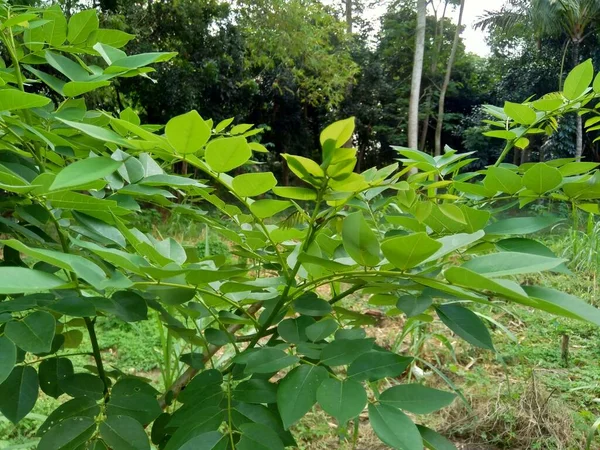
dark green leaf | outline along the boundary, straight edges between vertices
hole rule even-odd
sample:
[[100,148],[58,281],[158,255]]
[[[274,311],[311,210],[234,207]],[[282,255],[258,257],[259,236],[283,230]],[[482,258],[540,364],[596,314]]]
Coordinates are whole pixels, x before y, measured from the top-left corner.
[[553,269],[563,264],[565,260],[552,257],[540,256],[535,254],[511,252],[501,252],[481,256],[470,260],[460,266],[488,277],[493,278],[511,275],[516,275],[539,272]]
[[62,404],[50,414],[38,430],[37,435],[40,436],[47,432],[51,428],[65,420],[74,417],[82,417],[95,418],[101,411],[97,403],[92,398],[82,397],[70,400]]
[[326,315],[332,311],[332,308],[328,302],[320,298],[314,293],[310,292],[302,295],[294,301],[293,306],[296,312],[303,315],[320,317]]
[[39,367],[39,381],[41,390],[48,395],[54,398],[58,398],[64,391],[59,386],[59,381],[73,375],[74,371],[72,361],[66,358],[51,358],[43,361],[42,362]]
[[328,366],[332,366],[346,365],[350,364],[361,355],[369,351],[373,347],[374,341],[373,339],[358,339],[354,340],[335,340],[328,344],[323,350],[321,354],[321,359],[322,363]]
[[324,380],[328,378],[328,372],[324,367],[303,364],[296,368],[286,375],[280,383],[277,393],[277,404],[284,426],[286,430],[308,412],[316,402],[316,397],[317,389]]
[[301,316],[293,319],[286,319],[280,322],[277,328],[279,335],[287,342],[297,344],[301,342],[307,341],[306,329],[314,324],[316,322],[311,317]]
[[20,348],[28,352],[35,353],[45,353],[51,351],[52,341],[55,333],[56,321],[52,315],[43,311],[35,311],[20,321],[14,320],[6,324],[5,331],[5,336],[16,344]]
[[0,384],[2,384],[8,377],[12,371],[16,363],[17,355],[17,351],[15,346],[13,342],[9,340],[6,336],[0,336]]
[[15,366],[8,378],[0,385],[0,412],[9,420],[15,424],[21,421],[33,408],[37,400],[39,387],[37,374],[34,368],[30,366]]
[[423,448],[423,442],[418,429],[408,416],[396,408],[383,404],[369,404],[369,419],[373,429],[382,442],[396,449],[407,450],[419,450]]
[[365,390],[361,383],[353,380],[348,380],[340,381],[336,379],[329,378],[320,385],[317,391],[317,400],[323,409],[329,414],[337,419],[341,425],[360,414],[367,404],[367,395]]
[[193,438],[180,447],[179,450],[213,450],[220,449],[220,444],[222,445],[224,438],[228,444],[228,440],[222,434],[216,431],[211,432],[203,433]]
[[561,218],[549,216],[539,216],[537,217],[520,217],[501,220],[490,225],[485,228],[486,234],[515,235],[520,235],[531,234],[553,226],[562,220]]
[[133,418],[140,423],[144,425],[151,423],[160,415],[162,411],[155,397],[142,393],[123,396],[112,395],[106,409],[107,416],[128,416]]
[[447,439],[436,432],[424,426],[416,425],[423,439],[425,446],[430,450],[457,450],[457,447],[451,442]]
[[75,449],[88,441],[92,436],[96,430],[96,423],[91,417],[71,417],[60,422],[45,433],[39,443],[37,448],[43,450]]
[[150,450],[150,444],[147,436],[141,424],[132,418],[127,416],[114,416],[112,417],[107,417],[105,421],[100,424],[99,429],[101,438],[105,441],[108,446],[114,450]]
[[250,373],[272,373],[277,372],[298,362],[299,358],[276,348],[261,348],[261,349],[251,354],[247,359],[245,372]]
[[430,388],[419,384],[402,384],[390,388],[384,391],[380,396],[380,401],[385,404],[417,414],[429,414],[445,407],[452,403],[457,396],[453,393]]
[[493,343],[489,331],[479,317],[469,310],[456,304],[441,305],[437,309],[438,315],[440,319],[445,325],[462,338],[473,345],[485,349],[494,350]]
[[432,298],[426,295],[404,295],[399,298],[395,306],[402,311],[410,318],[418,315],[423,313],[431,306],[433,302]]
[[411,357],[406,357],[390,352],[374,351],[370,351],[361,355],[355,360],[350,365],[347,373],[348,377],[360,381],[366,380],[369,381],[376,381],[384,378],[400,376],[406,369],[413,360]]
[[276,403],[277,399],[277,385],[269,382],[270,381],[259,379],[250,379],[239,384],[233,391],[233,398],[239,401],[248,403],[261,404]]
[[329,318],[325,318],[305,328],[306,337],[313,342],[317,342],[322,340],[326,338],[332,334],[338,329],[338,325],[336,321]]
[[103,398],[104,385],[101,379],[94,375],[86,373],[78,373],[59,380],[59,387],[66,393],[72,397],[88,397],[95,400],[99,400]]

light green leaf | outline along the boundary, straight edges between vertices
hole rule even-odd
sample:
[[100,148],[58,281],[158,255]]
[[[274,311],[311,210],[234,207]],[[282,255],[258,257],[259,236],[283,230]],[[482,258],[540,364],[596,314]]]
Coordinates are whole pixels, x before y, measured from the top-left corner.
[[493,192],[503,192],[511,195],[519,191],[522,187],[521,177],[514,172],[508,169],[500,167],[489,167],[486,173],[486,176],[483,182],[486,189]]
[[12,371],[8,378],[0,385],[0,412],[9,420],[14,424],[20,422],[33,408],[37,400],[39,387],[37,374],[35,370],[32,366],[16,366]]
[[16,89],[7,88],[0,90],[0,111],[8,111],[41,107],[50,103],[50,99],[41,95],[26,93]]
[[67,21],[59,5],[56,4],[44,10],[43,19],[50,21],[43,26],[44,36],[44,40],[52,46],[57,47],[62,45],[66,39],[67,33]]
[[67,39],[71,44],[76,45],[86,42],[91,33],[97,30],[99,26],[99,21],[97,15],[97,11],[94,9],[89,9],[77,13],[72,16],[71,17],[68,24],[68,28]]
[[277,393],[277,404],[285,430],[303,417],[312,407],[316,402],[317,389],[323,381],[329,377],[325,367],[303,364],[289,372],[281,381]]
[[111,82],[107,81],[72,81],[67,83],[63,87],[63,95],[70,97],[76,97],[86,93],[97,89],[101,87],[109,86]]
[[584,62],[576,66],[568,75],[564,83],[563,92],[564,97],[569,100],[573,100],[581,96],[591,84],[594,74],[594,70],[592,60],[589,59]]
[[[347,119],[335,122],[324,129],[321,133],[320,138],[320,142],[322,146],[331,145],[335,148],[340,148],[352,137],[355,126],[355,119],[353,117]],[[331,144],[327,143],[331,140]]]
[[286,161],[289,168],[298,178],[310,184],[317,185],[325,175],[322,168],[314,161],[305,157],[288,154],[282,154],[282,156]]
[[149,53],[145,53],[128,56],[123,57],[114,61],[104,72],[106,74],[116,74],[122,72],[126,72],[146,66],[155,63],[168,61],[178,54],[175,52],[151,52]]
[[87,442],[92,436],[96,430],[96,423],[93,418],[87,417],[72,417],[58,423],[44,434],[37,448],[39,450],[51,450],[72,449],[79,448]]
[[5,336],[0,336],[0,384],[2,384],[8,377],[12,371],[16,363],[17,357],[17,351],[14,343]]
[[512,235],[523,235],[535,233],[555,225],[563,220],[559,217],[547,216],[538,216],[536,217],[519,217],[501,220],[489,225],[485,229],[485,234]]
[[441,321],[457,335],[473,345],[485,349],[494,350],[493,342],[488,330],[485,326],[481,319],[470,310],[456,304],[441,305],[437,309],[438,315]]
[[94,36],[94,40],[96,41],[115,48],[120,48],[124,46],[131,40],[136,36],[123,31],[114,29],[98,29]]
[[399,410],[391,406],[383,404],[369,404],[369,419],[373,429],[382,442],[396,449],[407,450],[419,450],[423,448],[423,442],[420,433],[416,426],[409,417]]
[[457,396],[453,393],[439,390],[427,387],[421,384],[416,383],[414,384],[401,384],[390,388],[381,393],[380,402],[416,414],[429,414],[439,410],[451,404]]
[[80,123],[58,118],[62,122],[71,127],[79,130],[89,136],[104,142],[109,142],[117,144],[127,148],[134,147],[131,143],[116,133],[108,129],[85,123]]
[[348,215],[343,221],[342,232],[343,246],[346,251],[358,264],[371,267],[378,265],[381,260],[381,253],[377,237],[363,216],[362,212],[356,212]]
[[316,200],[318,194],[314,190],[309,188],[295,187],[274,187],[273,191],[277,196],[297,200],[306,200],[304,201],[312,200]]
[[344,424],[349,420],[359,415],[363,410],[367,403],[367,394],[362,384],[354,380],[347,380],[341,381],[331,378],[327,378],[319,387],[317,391],[317,400],[323,410],[338,420],[340,424]]
[[574,296],[549,288],[537,286],[526,286],[522,288],[536,303],[533,307],[549,312],[553,314],[585,321],[600,326],[600,310],[578,298]]
[[80,160],[68,165],[57,174],[49,190],[56,190],[70,188],[86,184],[93,181],[103,178],[113,173],[122,165],[122,161],[116,161],[110,158],[104,157],[95,157]]
[[399,236],[390,238],[383,241],[382,246],[382,250],[388,261],[396,267],[402,270],[406,270],[414,267],[436,253],[441,248],[443,244],[431,238],[425,232],[421,232],[403,236]]
[[45,353],[51,351],[52,341],[55,333],[56,321],[52,315],[43,311],[35,311],[22,320],[14,320],[7,323],[5,329],[5,336],[12,341],[21,349],[33,353]]
[[536,254],[513,252],[501,252],[481,256],[470,260],[460,266],[491,278],[500,277],[510,275],[516,275],[539,272],[553,269],[563,264],[566,260],[553,257],[541,256]]
[[530,125],[536,121],[536,114],[533,109],[526,105],[515,103],[510,102],[506,101],[504,107],[504,111],[510,118],[514,119],[517,123],[526,125]]
[[141,424],[132,418],[127,416],[114,416],[107,417],[105,421],[100,424],[99,428],[100,436],[110,448],[117,450],[150,450],[150,444],[147,436]]
[[216,172],[222,173],[230,171],[245,164],[251,158],[252,154],[251,150],[245,138],[241,137],[229,137],[227,138],[221,138],[213,140],[206,146],[205,155],[206,163]]
[[278,182],[271,172],[266,172],[264,173],[249,173],[236,176],[232,181],[232,186],[235,192],[241,197],[254,197],[263,194],[273,188]]
[[526,172],[523,177],[523,185],[528,189],[540,195],[545,193],[559,186],[563,179],[562,175],[558,169],[550,166],[545,163],[537,163]]
[[199,151],[208,141],[211,135],[211,131],[207,124],[201,117],[195,109],[190,112],[174,117],[167,122],[166,129],[166,136],[169,142],[179,154],[190,154]]
[[268,217],[272,217],[288,208],[292,206],[292,203],[288,201],[266,199],[264,200],[259,200],[251,204],[250,207],[251,212],[256,215],[259,219],[263,219]]

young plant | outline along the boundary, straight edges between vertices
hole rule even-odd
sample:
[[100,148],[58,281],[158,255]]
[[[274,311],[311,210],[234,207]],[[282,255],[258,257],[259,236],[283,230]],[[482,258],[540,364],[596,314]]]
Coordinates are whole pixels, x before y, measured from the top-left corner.
[[[384,443],[398,449],[455,448],[449,441],[405,414],[427,414],[451,404],[456,394],[406,382],[403,376],[414,356],[385,350],[364,332],[374,319],[351,307],[351,294],[373,295],[396,312],[426,322],[437,316],[453,333],[479,348],[494,351],[492,337],[481,318],[462,303],[466,301],[492,306],[493,297],[600,325],[600,312],[577,298],[543,287],[519,285],[514,276],[561,268],[564,262],[537,241],[516,236],[534,233],[557,222],[549,216],[496,220],[487,208],[507,199],[554,198],[580,207],[600,195],[598,176],[591,167],[564,163],[492,168],[477,174],[458,174],[469,160],[452,150],[436,158],[414,150],[399,149],[406,167],[399,173],[397,164],[356,174],[356,150],[343,147],[354,132],[353,118],[337,122],[322,131],[320,162],[287,153],[284,158],[299,185],[281,187],[271,172],[243,172],[263,146],[248,139],[257,132],[249,125],[207,121],[194,111],[172,118],[163,129],[144,125],[130,108],[116,116],[87,108],[80,95],[110,84],[115,77],[148,76],[148,64],[169,60],[174,54],[155,53],[129,56],[118,49],[132,37],[119,31],[99,29],[95,10],[81,11],[67,21],[57,7],[20,9],[1,7],[1,39],[10,60],[0,75],[0,148],[2,263],[0,273],[0,413],[16,424],[33,409],[40,391],[64,401],[39,428],[39,449],[150,449],[150,441],[161,449],[279,449],[296,445],[290,429],[317,404],[345,430],[367,408],[371,426]],[[101,315],[124,322],[159,321],[163,335],[162,393],[146,380],[105,365],[95,323]],[[192,218],[233,243],[236,261],[140,232],[133,224],[143,205],[154,204]],[[200,172],[206,183],[173,174],[172,165],[183,162]],[[75,367],[74,354],[89,353],[91,364]],[[201,208],[206,203],[219,210],[221,218],[210,218]],[[28,92],[34,85],[56,98]],[[78,349],[89,341],[91,352]],[[418,173],[401,180],[414,167]]]

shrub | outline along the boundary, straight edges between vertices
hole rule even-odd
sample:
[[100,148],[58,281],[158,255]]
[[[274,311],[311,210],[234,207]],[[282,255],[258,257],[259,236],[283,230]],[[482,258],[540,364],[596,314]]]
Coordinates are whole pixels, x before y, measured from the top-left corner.
[[[201,448],[278,449],[295,444],[289,429],[317,403],[338,422],[342,435],[366,407],[374,431],[387,446],[404,449],[453,448],[451,444],[436,432],[414,422],[406,413],[427,414],[453,403],[457,394],[403,381],[402,374],[411,366],[427,362],[383,349],[363,331],[373,317],[338,305],[354,292],[370,296],[370,302],[417,321],[433,321],[435,313],[452,332],[480,349],[494,351],[492,337],[483,321],[467,307],[471,302],[489,305],[494,298],[600,324],[600,312],[577,298],[544,287],[519,285],[512,277],[557,268],[564,262],[535,240],[521,237],[551,226],[558,219],[544,216],[495,220],[492,207],[510,198],[524,205],[538,198],[552,198],[587,210],[600,193],[599,175],[590,164],[564,161],[515,167],[501,164],[478,173],[458,174],[470,156],[450,150],[436,158],[414,150],[397,148],[405,167],[400,172],[397,164],[356,174],[356,150],[343,147],[354,132],[353,118],[334,123],[321,133],[321,162],[290,154],[284,156],[291,172],[303,183],[301,187],[280,187],[272,173],[240,173],[264,147],[250,140],[253,126],[205,120],[194,111],[172,118],[163,130],[144,125],[130,108],[118,115],[87,110],[81,96],[120,77],[149,76],[149,64],[168,61],[174,54],[156,53],[128,56],[118,48],[132,37],[119,31],[99,29],[95,10],[81,11],[67,21],[58,7],[16,10],[4,5],[0,10],[3,25],[0,36],[11,61],[9,70],[0,71],[0,125],[1,129],[0,188],[6,193],[0,210],[3,256],[0,272],[0,413],[17,424],[36,404],[39,392],[66,400],[39,428],[39,449],[81,448],[150,449],[147,426],[154,444],[167,450]],[[103,316],[127,323],[156,320],[162,346],[161,393],[144,380],[106,365],[98,343],[96,319]],[[152,204],[193,218],[231,242],[244,264],[198,254],[173,239],[144,234],[133,225],[142,204]],[[555,116],[581,107],[591,80],[586,67],[565,83],[565,95],[544,103],[509,105],[495,112],[504,128],[495,134],[508,140],[504,156],[514,145],[525,146],[524,135],[541,129]],[[72,360],[85,332],[90,340],[94,366],[74,367]],[[184,161],[199,171],[211,186],[172,173],[171,166]],[[43,90],[53,89],[62,99],[54,105],[49,96],[26,92],[24,70]],[[217,209],[226,220],[213,219],[198,207],[205,203]],[[234,206],[213,193],[213,185],[237,200]],[[264,222],[283,211],[288,219],[279,223]],[[278,198],[260,199],[268,191]],[[418,172],[400,180],[414,168]]]

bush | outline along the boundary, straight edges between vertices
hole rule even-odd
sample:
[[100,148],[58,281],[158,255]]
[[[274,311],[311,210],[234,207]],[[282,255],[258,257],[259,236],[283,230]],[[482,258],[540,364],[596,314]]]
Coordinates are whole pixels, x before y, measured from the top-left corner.
[[[59,8],[16,10],[3,5],[0,14],[4,26],[0,35],[12,62],[9,71],[0,72],[0,125],[4,133],[0,158],[0,188],[6,193],[0,209],[3,256],[0,278],[0,412],[13,423],[18,423],[33,409],[40,391],[64,401],[39,428],[39,449],[81,448],[150,449],[149,437],[160,448],[281,448],[295,445],[289,429],[317,404],[338,423],[341,436],[348,436],[365,408],[374,431],[387,446],[406,449],[453,448],[449,441],[405,414],[427,414],[451,404],[459,395],[406,381],[402,376],[410,368],[431,364],[413,355],[396,353],[382,348],[364,332],[374,317],[339,306],[354,293],[370,296],[370,303],[388,307],[390,314],[405,314],[409,324],[433,321],[435,314],[453,333],[484,351],[495,350],[491,333],[469,304],[503,300],[600,325],[600,311],[578,299],[550,288],[517,285],[513,277],[558,268],[564,261],[534,239],[520,237],[552,226],[559,219],[546,216],[495,219],[496,206],[510,198],[525,205],[539,198],[552,198],[585,209],[600,196],[600,177],[591,165],[566,161],[515,167],[500,163],[514,145],[525,146],[527,132],[537,132],[563,112],[575,110],[597,94],[588,90],[593,74],[585,63],[565,83],[565,94],[545,103],[510,104],[494,111],[502,128],[494,134],[508,141],[497,165],[477,173],[458,174],[470,156],[450,150],[436,158],[414,150],[397,148],[403,164],[355,173],[356,150],[343,147],[355,131],[353,118],[334,123],[321,132],[321,162],[286,153],[286,164],[303,186],[281,187],[269,172],[242,173],[254,154],[266,148],[248,139],[255,133],[251,125],[207,121],[194,111],[170,119],[163,131],[141,124],[135,112],[127,108],[117,117],[101,111],[89,111],[78,97],[118,78],[149,74],[148,64],[168,61],[174,54],[156,53],[128,56],[118,48],[132,37],[117,31],[99,29],[95,10],[81,11],[67,21]],[[126,323],[155,321],[160,342],[161,393],[144,380],[107,365],[99,344],[99,317]],[[151,204],[191,218],[231,242],[242,262],[199,257],[195,248],[141,231],[134,225],[143,205]],[[47,96],[25,92],[24,69],[33,80],[55,91],[65,100],[55,106]],[[199,171],[211,186],[172,173],[169,168],[184,161]],[[94,365],[73,365],[86,333]],[[210,203],[225,220],[215,219],[199,207]],[[265,223],[284,210],[290,220]],[[214,192],[225,192],[237,202],[232,205]],[[260,199],[267,191],[278,197]]]

